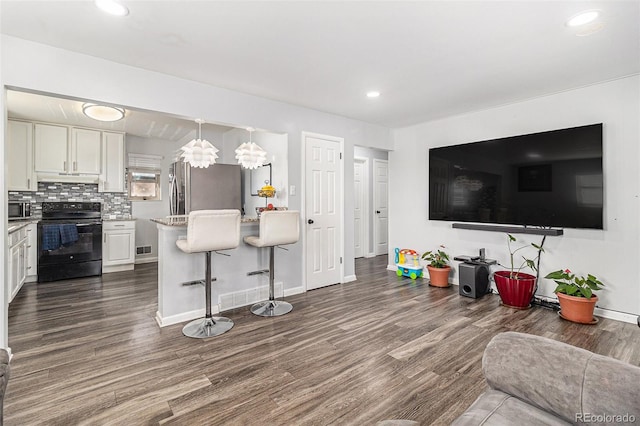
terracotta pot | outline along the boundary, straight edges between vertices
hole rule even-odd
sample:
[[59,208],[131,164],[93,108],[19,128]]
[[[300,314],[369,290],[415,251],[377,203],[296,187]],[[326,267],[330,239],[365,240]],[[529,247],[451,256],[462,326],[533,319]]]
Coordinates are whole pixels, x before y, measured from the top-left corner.
[[588,298],[572,296],[561,293],[556,293],[561,309],[560,313],[562,318],[578,323],[585,324],[590,324],[594,322],[594,318],[593,314],[595,306],[599,298],[593,294],[591,298]]
[[431,286],[440,287],[449,287],[448,279],[451,268],[450,266],[443,268],[438,268],[427,266],[428,272],[429,270],[430,284]]
[[529,307],[535,290],[536,277],[522,272],[518,273],[516,278],[510,278],[511,271],[497,271],[494,275],[494,279],[503,305],[518,309],[525,309]]

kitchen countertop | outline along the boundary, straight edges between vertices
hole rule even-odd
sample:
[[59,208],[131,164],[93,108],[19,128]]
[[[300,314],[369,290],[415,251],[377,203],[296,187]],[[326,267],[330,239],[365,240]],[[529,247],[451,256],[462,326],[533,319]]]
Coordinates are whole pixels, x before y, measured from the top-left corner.
[[129,215],[125,216],[116,216],[115,218],[109,217],[103,217],[102,220],[103,222],[114,221],[133,221],[137,220],[136,218]]
[[[188,215],[181,215],[179,216],[170,216],[162,218],[155,218],[149,219],[153,222],[163,225],[167,226],[171,226],[182,227],[187,226],[188,222]],[[241,217],[241,223],[259,223],[259,218],[257,217]]]

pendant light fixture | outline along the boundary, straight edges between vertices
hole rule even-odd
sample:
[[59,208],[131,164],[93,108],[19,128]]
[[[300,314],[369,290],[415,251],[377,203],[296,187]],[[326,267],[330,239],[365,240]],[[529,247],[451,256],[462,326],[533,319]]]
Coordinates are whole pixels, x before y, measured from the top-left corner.
[[216,163],[218,149],[213,146],[210,142],[201,138],[201,126],[205,121],[201,119],[196,119],[195,122],[198,123],[198,138],[192,140],[181,148],[182,152],[180,155],[184,162],[188,162],[192,167],[201,168],[206,168],[210,165]]
[[238,162],[243,168],[252,169],[256,169],[264,165],[267,160],[267,153],[260,147],[256,144],[252,142],[251,137],[252,133],[255,129],[249,127],[247,130],[249,132],[250,140],[240,145],[235,151]]

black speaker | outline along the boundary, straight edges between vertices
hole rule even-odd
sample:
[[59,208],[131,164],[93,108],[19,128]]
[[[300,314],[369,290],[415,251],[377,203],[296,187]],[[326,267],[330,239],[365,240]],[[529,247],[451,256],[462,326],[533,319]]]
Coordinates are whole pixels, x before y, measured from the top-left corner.
[[476,299],[482,297],[488,292],[489,286],[489,268],[487,265],[479,264],[475,264],[461,263],[459,266],[459,295]]

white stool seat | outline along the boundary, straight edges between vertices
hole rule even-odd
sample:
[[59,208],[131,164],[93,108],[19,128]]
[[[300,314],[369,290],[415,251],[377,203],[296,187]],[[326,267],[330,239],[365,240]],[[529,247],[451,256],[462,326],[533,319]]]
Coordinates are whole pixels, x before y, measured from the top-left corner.
[[205,276],[204,283],[205,287],[206,309],[205,317],[192,321],[183,327],[183,334],[188,337],[203,338],[219,335],[224,333],[233,327],[233,321],[224,317],[213,317],[211,311],[211,283],[212,279],[211,258],[211,251],[232,249],[238,247],[240,240],[240,210],[200,210],[189,213],[187,229],[187,239],[176,240],[177,247],[185,253],[205,253]]
[[293,308],[292,304],[282,301],[276,301],[274,295],[274,247],[276,246],[296,243],[299,239],[299,211],[265,211],[261,213],[260,220],[259,236],[244,236],[245,243],[260,248],[269,247],[270,251],[269,265],[269,300],[255,304],[251,307],[251,312],[257,315],[270,317],[282,315],[290,312]]

